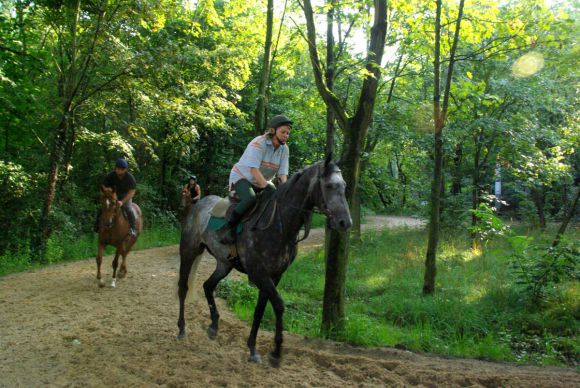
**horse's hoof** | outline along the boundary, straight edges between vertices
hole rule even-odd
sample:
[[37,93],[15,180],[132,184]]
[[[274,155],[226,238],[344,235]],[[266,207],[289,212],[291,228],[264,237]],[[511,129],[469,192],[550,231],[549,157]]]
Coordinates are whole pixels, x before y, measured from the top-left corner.
[[261,358],[259,354],[257,353],[253,355],[250,355],[248,358],[248,362],[259,364],[261,363]]
[[121,278],[125,278],[127,273],[127,272],[122,269],[119,272],[118,277]]
[[99,279],[98,284],[99,288],[101,288],[105,287],[105,285],[104,281],[100,280]]
[[182,332],[181,329],[177,337],[179,339],[184,339],[186,336],[186,334],[184,330]]
[[214,328],[210,326],[211,327],[208,327],[207,332],[208,338],[214,340],[217,335],[217,329]]
[[278,368],[280,365],[281,358],[277,357],[274,356],[273,353],[269,353],[268,358],[271,366],[275,368]]

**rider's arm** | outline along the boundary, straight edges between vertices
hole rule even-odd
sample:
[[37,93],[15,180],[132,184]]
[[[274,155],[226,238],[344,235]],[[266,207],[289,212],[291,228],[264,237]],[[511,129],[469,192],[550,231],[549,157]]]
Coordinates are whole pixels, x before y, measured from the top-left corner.
[[196,185],[196,189],[195,187],[197,195],[193,198],[194,202],[196,200],[199,200],[201,196],[201,189],[199,185],[197,183]]
[[277,175],[279,183],[283,183],[287,181],[289,166],[289,150],[287,145],[283,145],[282,155],[279,169],[277,173]]
[[250,170],[255,182],[255,185],[260,188],[264,188],[266,187],[268,183],[260,171],[259,168],[255,168],[253,166]]
[[120,201],[122,204],[123,206],[128,200],[132,199],[135,194],[136,190],[134,188],[133,190],[129,190],[129,191],[125,197]]

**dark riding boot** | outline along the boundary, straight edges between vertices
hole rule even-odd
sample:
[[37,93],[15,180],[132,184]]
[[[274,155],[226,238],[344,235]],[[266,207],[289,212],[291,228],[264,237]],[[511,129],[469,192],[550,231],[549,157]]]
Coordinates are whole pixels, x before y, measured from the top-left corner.
[[130,236],[134,237],[137,235],[136,230],[136,219],[134,211],[132,205],[132,201],[127,201],[123,206],[124,209],[126,213],[130,228],[129,233]]
[[234,210],[231,214],[227,224],[217,231],[217,236],[219,240],[222,244],[234,244],[236,237],[236,230],[237,226],[243,215],[238,213]]

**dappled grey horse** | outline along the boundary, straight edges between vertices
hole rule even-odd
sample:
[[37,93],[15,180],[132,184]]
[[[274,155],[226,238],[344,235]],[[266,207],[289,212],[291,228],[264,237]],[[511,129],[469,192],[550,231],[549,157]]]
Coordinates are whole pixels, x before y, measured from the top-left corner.
[[215,231],[208,228],[211,210],[220,199],[216,196],[208,196],[199,201],[192,210],[183,226],[180,244],[179,304],[180,308],[178,324],[180,338],[185,337],[184,303],[188,289],[202,254],[206,248],[217,260],[216,269],[203,285],[210,311],[211,323],[207,330],[208,337],[213,338],[217,335],[219,316],[214,297],[214,291],[218,283],[234,268],[247,274],[249,279],[259,290],[259,297],[255,308],[252,328],[247,342],[250,352],[249,362],[260,362],[260,357],[256,350],[256,337],[268,300],[272,304],[276,319],[275,330],[275,349],[269,355],[270,362],[274,367],[279,365],[281,355],[284,303],[276,288],[283,274],[296,257],[299,231],[304,225],[306,234],[309,228],[313,210],[317,208],[326,215],[328,227],[336,230],[345,231],[351,226],[352,222],[347,202],[345,198],[345,183],[338,167],[328,159],[308,167],[294,175],[269,198],[259,199],[257,209],[244,223],[243,230],[237,237],[236,246],[239,259],[233,260],[230,255],[230,247],[219,242]]

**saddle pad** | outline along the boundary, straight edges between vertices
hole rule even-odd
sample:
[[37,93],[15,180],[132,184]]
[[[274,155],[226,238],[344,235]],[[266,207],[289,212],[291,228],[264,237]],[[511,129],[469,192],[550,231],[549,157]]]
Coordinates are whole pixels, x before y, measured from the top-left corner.
[[225,197],[220,199],[212,209],[210,213],[213,217],[221,218],[225,218],[226,214],[227,211],[231,204],[231,202],[228,197]]
[[[219,218],[211,215],[208,225],[207,229],[210,230],[214,231],[218,230],[228,223],[227,222],[224,218]],[[243,228],[242,223],[239,223],[236,228],[236,234],[240,234],[242,232]]]

